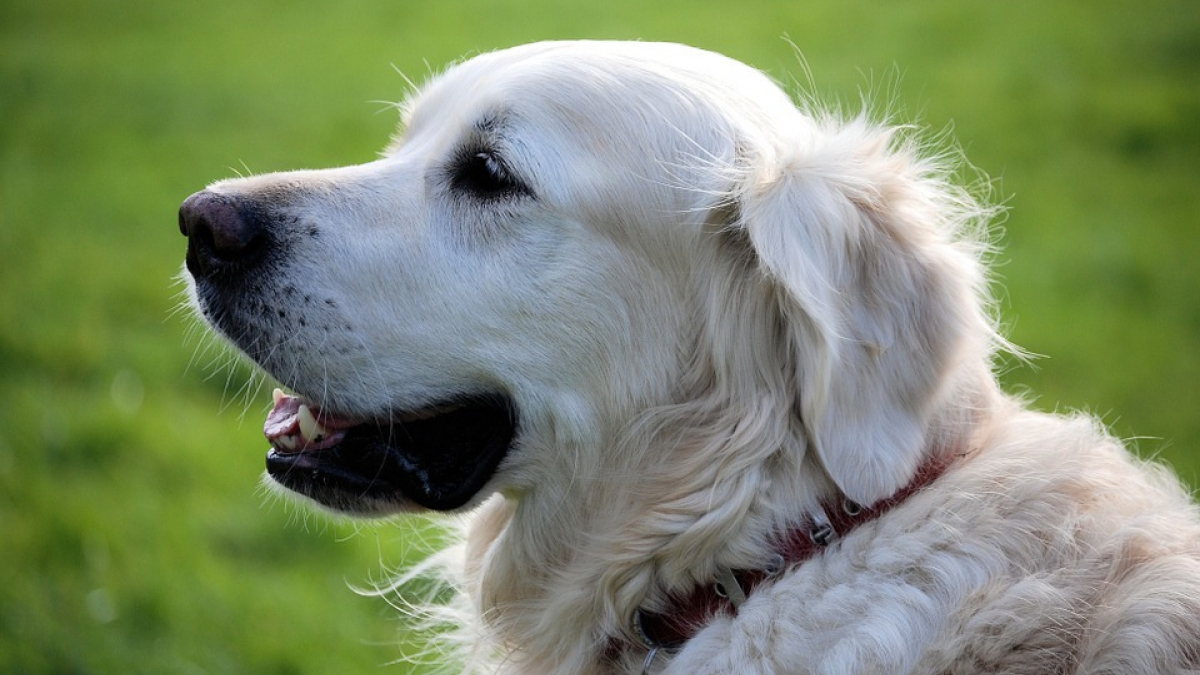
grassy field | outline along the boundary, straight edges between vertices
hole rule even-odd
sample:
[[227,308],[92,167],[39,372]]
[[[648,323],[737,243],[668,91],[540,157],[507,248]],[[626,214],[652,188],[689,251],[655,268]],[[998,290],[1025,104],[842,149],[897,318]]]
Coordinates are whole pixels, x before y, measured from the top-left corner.
[[904,120],[953,133],[1011,210],[1002,227],[1003,312],[1013,341],[1045,357],[1031,367],[1013,363],[1003,377],[1009,389],[1029,392],[1039,408],[1093,410],[1148,455],[1162,456],[1195,485],[1200,474],[1200,197],[1200,5],[1193,0],[1086,3],[919,1],[724,2],[613,0],[602,3],[267,0],[184,3],[119,0],[4,0],[0,10],[0,673],[306,674],[415,671],[401,662],[407,645],[393,609],[349,591],[421,556],[433,531],[423,524],[354,526],[317,518],[264,496],[259,484],[264,446],[259,430],[269,397],[174,315],[184,242],[176,230],[176,209],[186,194],[230,173],[346,164],[372,159],[397,120],[385,103],[404,96],[403,72],[416,79],[463,55],[543,38],[630,38],[683,41],[728,53],[787,81],[805,71],[785,36],[799,48],[821,95],[857,106],[860,90],[875,91]]

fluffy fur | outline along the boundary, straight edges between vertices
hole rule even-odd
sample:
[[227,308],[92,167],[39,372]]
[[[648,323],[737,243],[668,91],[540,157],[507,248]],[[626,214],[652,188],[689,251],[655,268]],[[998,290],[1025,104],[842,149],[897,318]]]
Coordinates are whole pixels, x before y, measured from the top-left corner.
[[[593,675],[642,672],[644,648],[605,657],[611,639],[633,640],[630,621],[638,607],[660,608],[669,594],[711,582],[716,569],[766,566],[774,536],[795,526],[836,489],[863,505],[885,498],[909,482],[921,461],[938,452],[958,457],[948,472],[924,491],[753,593],[736,617],[715,618],[677,653],[658,655],[648,670],[673,675],[911,673],[1200,673],[1200,521],[1186,491],[1165,470],[1136,460],[1091,419],[1033,413],[997,389],[991,359],[1003,342],[989,316],[981,234],[991,213],[953,185],[942,162],[922,155],[903,130],[799,107],[763,74],[721,56],[676,45],[584,42],[531,45],[475,57],[435,78],[406,104],[406,127],[379,161],[344,169],[287,173],[222,182],[209,189],[265,202],[294,233],[275,283],[246,288],[267,306],[310,311],[307,325],[264,314],[248,353],[281,381],[340,410],[368,413],[486,384],[509,392],[522,413],[520,439],[465,521],[462,545],[439,556],[460,594],[453,603],[467,669],[498,674]],[[527,190],[482,200],[455,187],[454,159],[482,148],[499,155]]]

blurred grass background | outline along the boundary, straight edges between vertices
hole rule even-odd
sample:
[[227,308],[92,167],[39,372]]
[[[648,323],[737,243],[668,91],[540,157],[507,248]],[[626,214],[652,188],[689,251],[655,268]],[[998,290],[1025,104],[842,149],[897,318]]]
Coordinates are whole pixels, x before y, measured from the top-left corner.
[[[1033,393],[1040,408],[1093,410],[1147,455],[1162,456],[1195,485],[1200,471],[1200,222],[1200,4],[1192,0],[980,3],[957,0],[745,2],[609,0],[603,3],[266,0],[181,3],[120,0],[3,0],[0,4],[0,673],[370,673],[404,655],[394,610],[348,590],[420,555],[430,529],[418,524],[354,526],[313,517],[264,497],[258,486],[264,448],[259,429],[268,397],[189,332],[189,321],[173,315],[184,242],[176,230],[176,207],[187,194],[231,173],[331,166],[370,160],[385,142],[397,119],[383,103],[404,96],[403,72],[416,79],[463,55],[545,38],[628,38],[685,41],[748,61],[784,81],[806,78],[787,37],[799,47],[821,95],[856,106],[861,89],[883,90],[901,122],[916,119],[934,131],[949,128],[1010,208],[1002,236],[1003,311],[1015,343],[1049,357],[1005,373],[1008,388]],[[401,663],[380,672],[413,672]]]

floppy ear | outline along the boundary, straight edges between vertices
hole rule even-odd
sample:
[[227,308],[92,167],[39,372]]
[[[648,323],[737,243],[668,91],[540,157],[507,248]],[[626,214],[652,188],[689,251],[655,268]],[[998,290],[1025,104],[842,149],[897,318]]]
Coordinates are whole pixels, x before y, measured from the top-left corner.
[[867,506],[896,492],[911,480],[927,451],[931,420],[955,363],[963,361],[968,332],[986,335],[991,328],[983,321],[977,293],[980,274],[977,256],[952,241],[956,218],[963,220],[962,197],[933,175],[912,152],[891,148],[892,132],[860,122],[815,131],[816,140],[761,171],[741,199],[741,217],[762,271],[773,286],[794,363],[800,411],[812,446],[834,481],[848,498]]

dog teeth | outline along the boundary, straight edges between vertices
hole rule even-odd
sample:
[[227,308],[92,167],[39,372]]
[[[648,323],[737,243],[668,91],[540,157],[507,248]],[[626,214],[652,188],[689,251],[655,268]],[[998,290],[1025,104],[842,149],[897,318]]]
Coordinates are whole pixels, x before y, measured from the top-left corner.
[[272,395],[274,404],[278,405],[281,400],[286,396],[284,392],[279,388],[274,388]]
[[298,437],[294,435],[285,435],[273,439],[273,443],[274,443],[289,451],[294,451],[298,449],[299,444]]
[[311,410],[307,405],[302,404],[299,408],[297,418],[299,429],[302,437],[310,442],[318,442],[323,440],[328,434],[328,430],[321,425],[316,419]]

